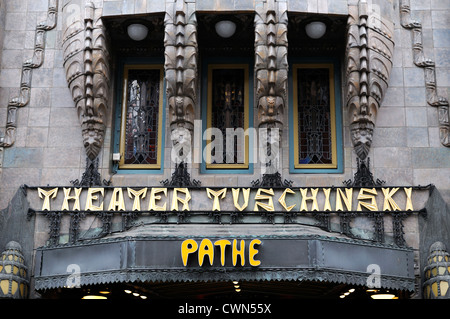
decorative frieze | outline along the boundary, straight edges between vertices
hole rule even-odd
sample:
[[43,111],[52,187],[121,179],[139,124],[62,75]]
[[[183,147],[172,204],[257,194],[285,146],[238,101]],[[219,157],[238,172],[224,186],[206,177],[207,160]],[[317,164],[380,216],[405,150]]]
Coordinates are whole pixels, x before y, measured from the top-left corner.
[[438,108],[439,131],[441,144],[450,148],[450,124],[449,103],[447,99],[438,95],[437,90],[435,67],[435,63],[430,59],[425,57],[423,50],[422,37],[422,26],[420,22],[411,19],[410,0],[400,0],[400,9],[401,25],[406,29],[412,30],[412,47],[414,64],[419,67],[424,68],[424,72],[426,92],[427,103],[432,106]]
[[18,96],[12,98],[8,103],[7,112],[6,129],[4,134],[0,138],[0,147],[10,147],[15,143],[17,123],[17,112],[18,108],[27,106],[30,100],[31,92],[32,74],[32,70],[41,67],[44,61],[45,41],[45,36],[46,32],[55,28],[57,22],[58,0],[49,0],[46,20],[37,24],[35,35],[34,50],[32,58],[28,59],[23,63],[21,77],[19,92]]

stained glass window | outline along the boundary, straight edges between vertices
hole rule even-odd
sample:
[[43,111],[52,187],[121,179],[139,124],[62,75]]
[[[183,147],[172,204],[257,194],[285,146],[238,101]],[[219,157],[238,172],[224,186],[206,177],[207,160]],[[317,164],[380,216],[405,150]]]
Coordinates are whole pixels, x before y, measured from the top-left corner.
[[[208,127],[221,132],[221,139],[212,134],[210,140],[215,147],[211,147],[210,152],[209,168],[248,168],[248,165],[245,154],[248,143],[244,133],[248,126],[248,71],[247,67],[226,66],[214,66],[210,68],[208,118]],[[222,147],[217,147],[220,143]],[[220,151],[222,154],[215,153]]]
[[136,67],[126,67],[124,89],[125,93],[123,104],[122,120],[121,167],[132,168],[160,168],[161,131],[162,105],[162,71],[160,68],[142,67]]
[[295,79],[294,122],[294,127],[296,139],[295,144],[295,163],[297,168],[305,168],[336,167],[336,151],[334,101],[333,71],[332,66],[324,65],[325,66],[317,65],[312,67],[302,66],[297,68],[295,74]]

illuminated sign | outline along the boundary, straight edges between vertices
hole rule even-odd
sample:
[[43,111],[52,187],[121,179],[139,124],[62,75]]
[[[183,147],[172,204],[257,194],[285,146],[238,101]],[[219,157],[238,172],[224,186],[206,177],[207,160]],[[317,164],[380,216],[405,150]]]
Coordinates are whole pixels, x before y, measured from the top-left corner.
[[[247,261],[252,266],[258,266],[262,263],[254,258],[259,252],[256,246],[261,244],[261,240],[257,239],[251,240],[246,250],[246,241],[242,239],[242,240],[233,239],[232,241],[225,239],[220,239],[213,242],[209,239],[205,238],[199,242],[193,239],[187,239],[182,242],[181,247],[181,254],[184,266],[186,267],[190,258],[192,258],[195,253],[197,256],[198,265],[202,267],[205,262],[205,258],[209,260],[209,265],[213,266],[215,258],[220,258],[220,265],[225,266],[225,260],[231,256],[233,266],[242,265],[240,266],[245,266]],[[240,258],[240,264],[238,261]]]
[[[90,216],[99,217],[101,221],[102,236],[120,228],[125,231],[134,226],[137,218],[146,224],[208,224],[212,223],[249,224],[265,223],[276,224],[304,224],[318,226],[330,231],[339,231],[349,236],[353,236],[351,229],[351,219],[361,217],[371,219],[373,226],[373,240],[384,241],[384,219],[387,214],[391,216],[394,241],[399,247],[405,244],[403,233],[403,219],[416,213],[426,215],[426,208],[417,209],[428,195],[422,190],[428,190],[430,186],[392,187],[377,186],[373,187],[253,187],[192,187],[188,188],[172,187],[126,187],[27,187],[35,191],[28,193],[31,208],[28,213],[29,217],[36,213],[40,213],[50,219],[50,243],[55,246],[60,240],[62,218],[70,218],[69,241],[75,242],[80,234],[80,220]],[[223,242],[216,243],[200,242],[184,248],[187,260],[192,260],[192,254],[200,254],[201,258],[198,264],[204,264],[210,258],[220,259],[218,249]],[[339,225],[335,222],[331,223],[331,214],[339,216]],[[245,260],[252,265],[251,256],[247,255]],[[215,247],[214,251],[207,250],[210,246]],[[228,249],[234,244],[231,240]],[[114,216],[121,215],[121,220]]]
[[[136,189],[128,187],[120,187],[110,188],[97,187],[93,188],[63,188],[63,197],[62,202],[58,208],[52,207],[52,200],[54,201],[60,192],[59,188],[46,189],[37,187],[38,194],[42,201],[42,211],[56,210],[61,211],[170,211],[191,211],[194,200],[198,198],[202,205],[201,210],[220,211],[224,210],[222,206],[226,201],[230,201],[227,206],[229,210],[242,212],[249,211],[275,211],[278,205],[280,210],[287,212],[294,211],[304,212],[323,211],[360,211],[364,210],[373,211],[413,211],[412,193],[413,187],[354,188],[300,188],[296,189],[286,188],[281,190],[277,189],[277,193],[271,188],[262,188],[254,189],[251,196],[251,188],[222,188],[218,189],[206,188],[202,189],[176,188],[144,188]],[[377,204],[378,200],[382,200],[382,204]],[[231,193],[231,198],[226,196]]]

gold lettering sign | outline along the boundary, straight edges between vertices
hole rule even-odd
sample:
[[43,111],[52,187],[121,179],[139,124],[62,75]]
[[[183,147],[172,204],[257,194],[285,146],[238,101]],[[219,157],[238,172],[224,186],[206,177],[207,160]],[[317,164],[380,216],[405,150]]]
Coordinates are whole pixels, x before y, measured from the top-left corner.
[[188,239],[184,241],[183,242],[181,248],[181,253],[184,267],[185,265],[186,267],[188,260],[188,256],[198,250],[198,245],[196,241],[192,239]]
[[225,264],[225,250],[227,246],[231,245],[231,242],[228,240],[222,239],[224,240],[219,240],[214,243],[215,246],[219,246],[220,248],[221,253],[220,255],[221,265],[224,266]]
[[[197,252],[197,262],[200,267],[204,265],[206,256],[208,258],[210,267],[214,264],[214,260],[217,250],[213,247],[218,247],[220,258],[220,265],[224,267],[227,254],[227,251],[231,250],[232,266],[245,266],[247,259],[251,266],[257,267],[262,263],[254,257],[260,252],[255,246],[262,244],[261,240],[257,239],[251,240],[249,244],[248,255],[245,249],[246,245],[245,240],[240,240],[240,244],[235,238],[232,243],[226,239],[222,239],[218,240],[213,243],[210,239],[205,238],[199,243],[193,239],[187,239],[182,242],[181,247],[181,252],[182,262],[185,267],[188,265],[189,260],[189,256]],[[232,248],[227,249],[228,245]],[[240,263],[238,263],[238,258],[240,259]]]
[[240,241],[240,249],[237,248],[237,241],[235,238],[233,241],[232,248],[233,246],[232,253],[232,262],[233,266],[236,266],[237,262],[237,257],[239,256],[241,261],[241,265],[244,266],[245,264],[245,241],[243,240]]
[[336,211],[343,211],[344,209],[343,210],[342,200],[344,200],[344,202],[348,211],[351,211],[352,209],[352,199],[353,189],[349,188],[347,188],[345,189],[346,195],[344,195],[342,190],[339,188],[337,189],[336,198]]
[[160,206],[156,204],[156,200],[160,200],[161,198],[161,196],[156,194],[163,192],[167,198],[167,188],[152,188],[150,196],[149,209],[149,210],[160,211],[165,211],[167,202],[166,204],[165,202],[163,206]]
[[331,189],[329,188],[325,189],[323,189],[323,190],[325,197],[324,211],[331,211],[330,196]]
[[411,211],[413,210],[413,206],[411,198],[412,190],[412,188],[404,188],[405,193],[407,197],[406,208],[405,206],[405,211]]
[[[372,202],[368,203],[359,201],[358,204],[357,211],[362,211],[361,206],[363,206],[369,210],[372,211],[378,211],[376,200],[374,195],[377,195],[377,192],[375,188],[371,189],[363,188],[362,187],[357,198],[359,200],[368,199]],[[368,193],[370,194],[366,194],[366,192]],[[371,194],[373,195],[368,195]]]
[[389,188],[385,189],[386,188],[382,188],[382,191],[384,195],[384,198],[383,211],[400,210],[400,208],[397,204],[392,198],[393,195],[397,192],[399,188],[393,188],[393,190],[389,192]]
[[103,201],[100,206],[95,206],[93,203],[93,201],[98,200],[98,196],[93,194],[100,192],[102,196],[103,194],[104,196],[104,188],[89,188],[88,190],[86,202],[85,210],[94,211],[99,211],[103,210]]
[[140,200],[145,198],[147,193],[147,188],[144,188],[138,191],[134,190],[130,188],[127,188],[127,190],[129,198],[133,198],[134,195],[134,200],[132,210],[135,211],[140,211]]
[[[268,189],[263,189],[259,188],[256,195],[254,200],[268,200],[268,202],[267,203],[255,202],[254,210],[258,212],[258,206],[268,211],[274,211],[274,208],[272,196],[275,194],[274,193],[272,189],[266,190]],[[265,195],[261,195],[261,192],[271,195],[271,196]]]
[[239,205],[238,200],[239,202],[239,198],[240,188],[236,189],[233,188],[232,191],[234,205],[239,211],[243,211],[248,205],[250,193],[250,188],[244,189],[242,189],[242,191],[244,199],[244,203],[243,205]]
[[214,247],[212,243],[209,239],[203,239],[200,244],[198,254],[198,262],[201,267],[203,264],[204,259],[206,255],[208,256],[210,261],[210,263],[211,267],[214,261]]
[[214,196],[213,208],[211,209],[214,211],[220,211],[220,206],[219,197],[221,196],[222,199],[224,199],[226,195],[227,191],[226,187],[218,191],[214,191],[209,188],[206,189],[208,197],[208,198],[212,199],[211,195]]
[[296,193],[289,188],[286,188],[283,193],[280,197],[278,201],[282,205],[285,210],[289,211],[293,209],[296,205],[295,204],[288,207],[285,201],[286,193],[289,193],[294,194]]
[[308,211],[306,204],[307,199],[308,200],[310,200],[313,202],[311,210],[313,211],[317,211],[319,210],[318,206],[317,199],[318,188],[313,189],[311,190],[312,196],[307,196],[307,193],[308,189],[305,189],[301,188],[300,190],[302,195],[302,199],[300,211]]
[[75,194],[74,196],[70,196],[71,188],[63,188],[64,194],[64,199],[63,204],[61,210],[69,210],[69,206],[68,201],[71,200],[75,200],[75,202],[72,209],[74,211],[79,211],[80,209],[80,197],[79,199],[82,189],[83,188],[75,188],[74,190]]
[[122,188],[114,188],[114,190],[111,198],[110,203],[108,210],[113,211],[123,211],[125,210],[125,206]]
[[[171,209],[172,211],[174,210],[178,211],[178,202],[180,202],[184,205],[183,206],[182,210],[189,210],[189,201],[191,198],[191,196],[188,189],[186,188],[174,188],[173,192],[173,196]],[[183,199],[179,197],[178,196],[178,192],[181,192],[185,194],[185,198]]]
[[[110,188],[93,187],[85,189],[81,188],[63,188],[64,197],[62,201],[61,211],[80,211],[83,192],[85,192],[85,211],[102,211],[105,198],[109,198],[108,211],[125,211],[130,209],[134,211],[141,211],[144,199],[148,198],[148,211],[167,211],[168,202],[163,202],[162,193],[167,198],[171,198],[170,211],[190,210],[190,202],[192,198],[188,188],[173,188],[170,195],[168,188],[143,188],[138,190],[130,188],[126,188],[128,196],[131,200],[129,204],[125,201],[122,187]],[[393,188],[381,188],[382,194],[381,196],[376,188],[360,188],[355,200],[357,200],[357,211],[367,210],[372,211],[378,211],[377,199],[383,198],[383,211],[402,211],[413,211],[412,193],[413,187],[403,187],[404,194],[399,191],[400,187]],[[318,201],[320,188],[301,188],[295,191],[290,188],[285,188],[277,199],[279,207],[288,212],[295,210],[302,212],[319,211]],[[348,211],[352,211],[353,192],[354,188],[321,188],[323,192],[323,211]],[[268,211],[275,211],[274,200],[275,192],[271,189],[258,188],[254,194],[254,211],[261,209]],[[243,212],[249,207],[251,188],[232,188],[232,198],[235,210]],[[206,188],[206,194],[212,201],[212,211],[221,211],[221,203],[231,204],[230,200],[226,197],[228,188],[217,190]],[[55,202],[59,192],[58,188],[47,189],[37,188],[37,194],[42,200],[42,211],[51,211],[51,202]],[[295,204],[287,205],[287,196],[300,203],[299,207]],[[331,207],[332,190],[335,196],[335,206]],[[150,196],[146,195],[150,190]],[[240,195],[242,190],[242,200]]]
[[257,239],[250,241],[249,250],[249,262],[251,266],[259,266],[261,263],[261,261],[257,260],[254,259],[255,255],[258,254],[259,251],[255,248],[255,245],[260,245],[261,243],[262,242],[258,239]]
[[38,188],[38,192],[39,196],[42,200],[43,197],[41,196],[44,196],[44,202],[42,208],[42,210],[50,210],[50,197],[54,199],[56,198],[58,192],[58,188],[54,188],[48,191],[46,191],[40,188]]

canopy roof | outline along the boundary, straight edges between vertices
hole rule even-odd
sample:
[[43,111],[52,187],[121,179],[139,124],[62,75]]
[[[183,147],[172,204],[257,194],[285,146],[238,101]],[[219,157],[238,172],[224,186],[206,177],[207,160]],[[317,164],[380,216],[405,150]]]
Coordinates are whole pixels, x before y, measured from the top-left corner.
[[[270,281],[301,280],[338,283],[367,286],[372,274],[372,264],[380,269],[381,288],[414,291],[414,258],[412,249],[372,243],[366,241],[310,234],[298,236],[260,236],[259,254],[254,257],[261,261],[260,266],[233,266],[227,263],[222,267],[218,261],[211,266],[206,261],[201,268],[198,264],[183,266],[180,247],[183,241],[189,238],[200,242],[203,238],[171,236],[114,237],[53,247],[42,247],[37,249],[35,269],[35,290],[42,290],[66,287],[72,274],[67,265],[79,265],[81,286],[97,284],[147,282],[204,282],[236,280]],[[256,236],[234,236],[238,240],[252,241]],[[213,241],[221,238],[216,239],[209,237]]]

